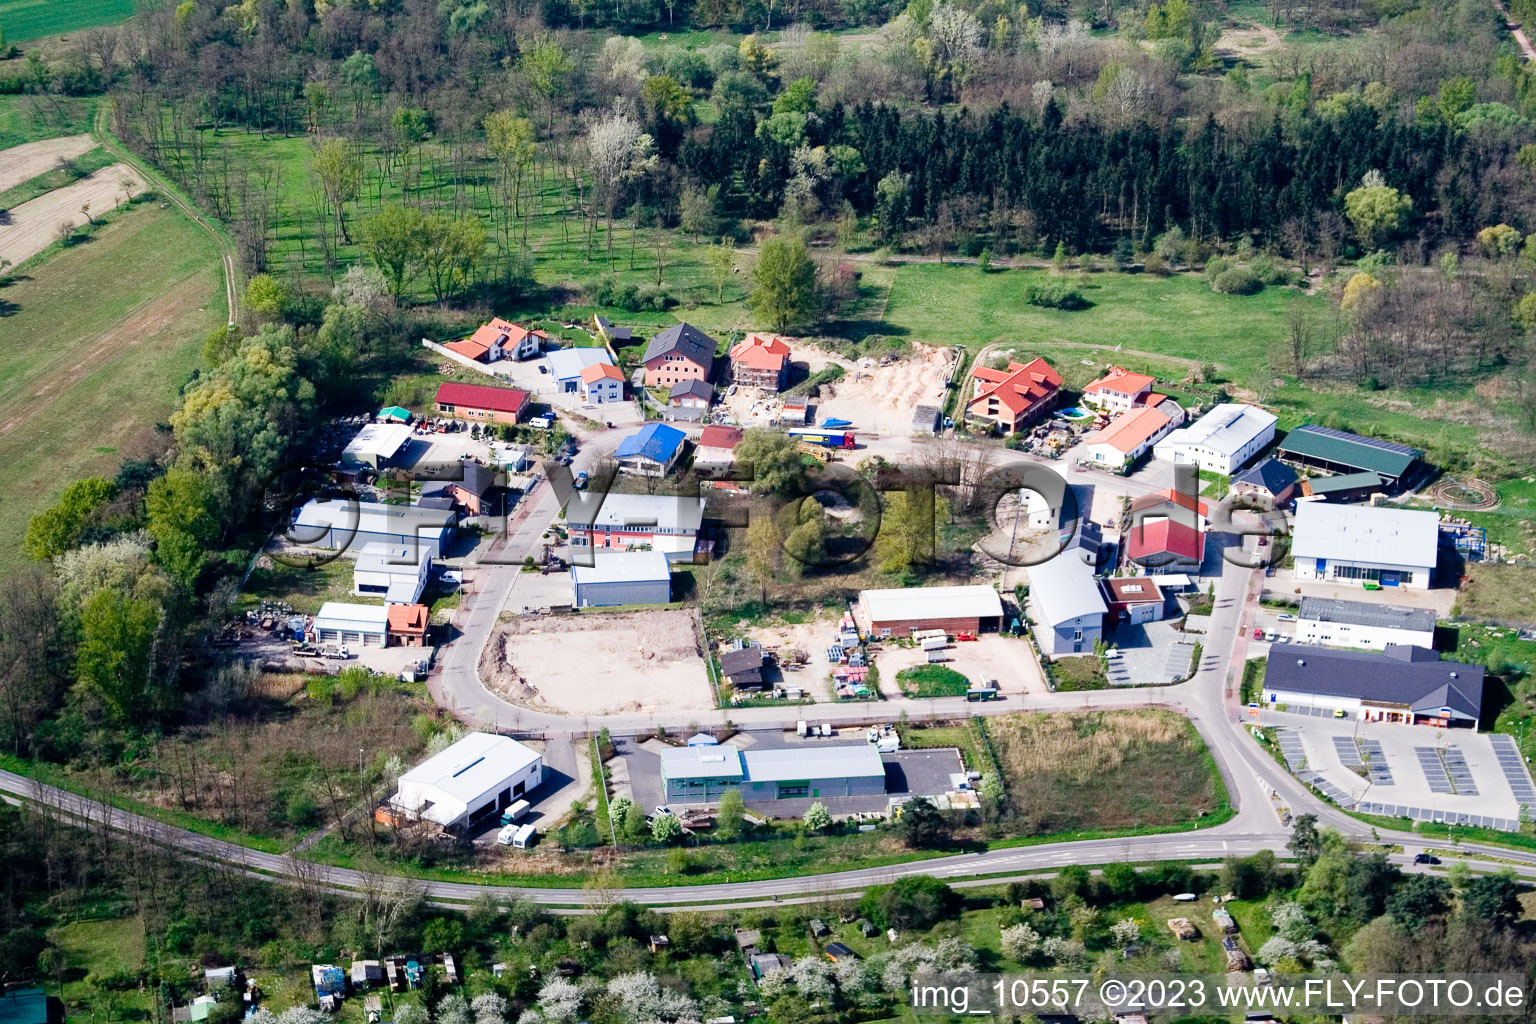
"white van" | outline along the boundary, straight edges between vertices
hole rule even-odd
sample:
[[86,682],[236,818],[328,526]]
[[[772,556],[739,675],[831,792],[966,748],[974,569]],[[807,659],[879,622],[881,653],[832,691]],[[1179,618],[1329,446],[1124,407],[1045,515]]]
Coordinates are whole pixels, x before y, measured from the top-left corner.
[[530,824],[518,827],[511,844],[514,849],[526,849],[532,846],[536,840],[537,832],[536,827]]

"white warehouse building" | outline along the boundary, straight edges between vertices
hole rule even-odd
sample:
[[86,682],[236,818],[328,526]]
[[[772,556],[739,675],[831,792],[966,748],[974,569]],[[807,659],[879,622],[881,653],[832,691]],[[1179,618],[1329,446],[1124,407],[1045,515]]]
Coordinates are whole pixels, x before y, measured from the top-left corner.
[[1292,547],[1296,580],[1428,589],[1437,563],[1439,539],[1438,515],[1434,512],[1380,507],[1347,505],[1306,501],[1299,503],[1295,513]]
[[541,754],[506,736],[474,731],[400,776],[398,792],[388,800],[394,809],[409,818],[429,821],[447,829],[455,829],[489,817],[532,792],[542,782],[543,766]]
[[1303,597],[1300,603],[1296,632],[1297,642],[1322,644],[1326,646],[1383,650],[1389,645],[1408,646],[1433,649],[1436,617],[1433,610],[1315,597]]
[[1178,464],[1194,464],[1203,469],[1229,476],[1274,441],[1277,418],[1272,414],[1255,406],[1237,403],[1225,403],[1218,405],[1188,426],[1173,431],[1154,445],[1154,457]]
[[425,588],[433,559],[423,546],[388,545],[380,542],[371,542],[363,546],[353,571],[353,593],[358,596],[383,597],[388,604],[414,604]]

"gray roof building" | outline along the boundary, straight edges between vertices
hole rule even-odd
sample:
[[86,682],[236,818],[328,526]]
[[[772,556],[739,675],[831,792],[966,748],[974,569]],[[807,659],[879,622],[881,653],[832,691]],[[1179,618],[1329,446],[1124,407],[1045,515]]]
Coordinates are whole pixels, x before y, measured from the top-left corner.
[[1108,610],[1092,567],[1085,564],[1082,559],[1063,552],[1048,561],[1029,567],[1030,595],[1045,618],[1053,625],[1087,616],[1102,615]]
[[1409,710],[1416,717],[1455,721],[1475,726],[1482,712],[1484,667],[1460,662],[1442,662],[1435,651],[1417,647],[1393,647],[1382,653],[1308,648],[1272,652],[1266,664],[1264,687],[1265,693],[1310,695],[1357,700],[1369,706]]
[[1317,597],[1302,597],[1298,617],[1326,622],[1394,629],[1432,632],[1435,626],[1435,615],[1432,610]]
[[661,356],[677,354],[706,368],[711,367],[717,347],[716,340],[690,324],[681,323],[655,334],[644,352],[641,362],[646,363]]

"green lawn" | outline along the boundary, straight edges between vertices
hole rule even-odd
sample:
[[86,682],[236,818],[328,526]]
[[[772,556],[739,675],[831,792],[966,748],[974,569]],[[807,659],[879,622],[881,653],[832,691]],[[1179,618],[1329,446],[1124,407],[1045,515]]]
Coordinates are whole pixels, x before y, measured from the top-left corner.
[[0,0],[0,26],[8,42],[17,43],[101,25],[123,22],[135,13],[136,0]]
[[943,665],[925,664],[900,670],[896,677],[903,693],[909,697],[930,697],[963,696],[967,691],[970,682],[964,675]]
[[1064,657],[1053,661],[1050,666],[1059,691],[1078,691],[1104,689],[1108,684],[1102,659],[1095,655]]
[[[150,991],[140,992],[136,986],[124,991],[105,993],[87,981],[87,977],[133,976],[143,969],[145,945],[142,925],[137,918],[126,917],[73,922],[51,929],[49,939],[63,953],[65,960],[62,991],[68,1021],[87,1021],[96,1019],[96,1012],[104,1010],[120,1019],[148,1019],[155,1005]],[[49,994],[59,994],[59,988],[48,983]],[[110,1011],[102,1002],[109,997],[112,1003]]]
[[[30,95],[0,95],[0,150],[34,141],[83,133],[90,131],[96,100],[62,97],[47,97],[45,101]],[[4,30],[10,40],[10,27],[0,13],[0,30]],[[7,0],[0,0],[3,6]]]
[[[68,483],[93,474],[112,475],[123,458],[147,452],[159,443],[154,424],[166,418],[197,359],[206,333],[227,320],[217,251],[204,232],[172,211],[147,202],[122,213],[84,242],[44,259],[0,292],[0,458],[11,474],[6,503],[0,504],[0,524],[10,536],[20,537],[31,515],[51,503]],[[0,550],[0,573],[17,564],[18,544]]]
[[287,601],[300,614],[316,614],[326,601],[369,601],[351,596],[355,558],[339,557],[311,568],[302,568],[275,562],[271,567],[254,569],[241,591],[237,606],[238,612],[258,606],[262,600]]

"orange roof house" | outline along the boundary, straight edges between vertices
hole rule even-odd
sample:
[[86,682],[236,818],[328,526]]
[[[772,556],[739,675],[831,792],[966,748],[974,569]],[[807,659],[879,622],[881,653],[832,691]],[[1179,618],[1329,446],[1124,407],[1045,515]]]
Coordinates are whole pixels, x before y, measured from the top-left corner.
[[429,620],[429,611],[425,605],[417,604],[408,605],[394,604],[387,607],[387,637],[389,646],[424,647]]
[[732,380],[739,385],[762,387],[780,390],[786,384],[791,354],[789,344],[780,336],[754,333],[749,335],[730,350]]
[[1135,406],[1145,404],[1157,404],[1147,401],[1156,378],[1143,374],[1133,373],[1121,367],[1110,367],[1105,375],[1087,385],[1083,390],[1083,402],[1114,411],[1124,412]]
[[1007,432],[1015,432],[1050,408],[1058,394],[1063,379],[1043,358],[1037,357],[1026,364],[1010,362],[1006,370],[996,370],[983,366],[974,367],[971,375],[975,383],[975,394],[967,404],[966,412],[969,419],[993,424]]
[[[1175,427],[1182,418],[1182,409],[1172,402],[1165,402],[1158,408],[1146,407],[1135,409],[1120,416],[1107,427],[1089,438],[1083,447],[1083,460],[1113,470],[1123,469],[1138,458]],[[1170,416],[1170,411],[1178,409],[1178,417]]]
[[489,322],[480,326],[469,338],[445,344],[443,348],[479,362],[493,362],[503,358],[524,359],[539,352],[542,342],[547,340],[547,335],[543,330],[531,331],[498,317],[493,317]]

